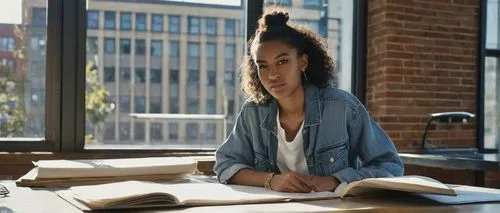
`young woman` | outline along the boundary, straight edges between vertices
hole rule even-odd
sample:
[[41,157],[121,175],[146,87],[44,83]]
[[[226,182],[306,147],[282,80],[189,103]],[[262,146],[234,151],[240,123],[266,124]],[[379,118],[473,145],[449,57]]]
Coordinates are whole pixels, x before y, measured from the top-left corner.
[[214,169],[220,182],[225,183],[265,187],[276,191],[289,192],[303,192],[335,190],[339,184],[344,184],[364,178],[398,176],[403,175],[403,165],[391,140],[387,135],[371,118],[362,103],[354,96],[344,91],[332,88],[334,63],[319,37],[308,29],[288,25],[289,16],[287,12],[274,9],[266,12],[259,21],[259,26],[250,43],[250,55],[244,62],[242,73],[242,89],[250,98],[244,103],[236,121],[235,126],[225,142],[216,150],[216,164]]

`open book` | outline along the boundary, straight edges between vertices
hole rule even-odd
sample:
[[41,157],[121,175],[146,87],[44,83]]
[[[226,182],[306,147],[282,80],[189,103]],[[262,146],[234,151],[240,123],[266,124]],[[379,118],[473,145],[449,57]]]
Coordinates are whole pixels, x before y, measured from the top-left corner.
[[35,167],[22,177],[15,182],[19,186],[67,186],[95,184],[131,180],[170,180],[186,174],[196,171],[196,160],[189,157],[147,157],[145,158],[102,159],[66,160],[42,160],[34,163]]
[[138,181],[131,181],[97,185],[72,187],[66,190],[62,190],[57,192],[59,196],[72,203],[76,203],[82,210],[134,208],[164,206],[189,206],[212,205],[239,204],[296,201],[340,198],[353,195],[358,196],[378,190],[391,190],[423,193],[443,195],[455,195],[454,190],[443,184],[435,180],[429,178],[417,176],[403,176],[405,177],[383,178],[373,178],[351,183],[335,193],[331,192],[289,193],[282,193],[273,191],[260,187],[255,187],[235,185],[226,185],[215,183],[183,183],[177,184],[157,183]]

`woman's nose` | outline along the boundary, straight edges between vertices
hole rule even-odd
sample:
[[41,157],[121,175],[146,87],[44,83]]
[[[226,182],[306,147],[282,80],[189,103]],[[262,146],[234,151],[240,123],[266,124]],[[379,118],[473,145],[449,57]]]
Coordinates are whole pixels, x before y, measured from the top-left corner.
[[278,79],[280,78],[280,74],[277,69],[273,68],[269,68],[269,79]]

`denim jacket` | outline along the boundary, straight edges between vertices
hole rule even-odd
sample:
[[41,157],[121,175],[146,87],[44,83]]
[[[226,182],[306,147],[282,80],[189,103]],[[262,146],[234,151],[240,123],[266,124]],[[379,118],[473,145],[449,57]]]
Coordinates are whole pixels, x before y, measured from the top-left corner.
[[[403,164],[392,141],[379,125],[372,120],[367,110],[357,98],[348,92],[333,88],[320,88],[309,84],[304,86],[305,92],[305,114],[303,132],[303,147],[308,169],[310,175],[323,176],[334,176],[341,182],[350,182],[367,178],[398,176],[403,175]],[[268,104],[258,104],[248,100],[244,103],[235,123],[234,127],[226,140],[216,151],[216,163],[214,169],[219,182],[226,183],[239,170],[245,168],[252,168],[258,171],[280,173],[277,163],[277,126],[276,119],[278,107],[277,101],[273,99]]]

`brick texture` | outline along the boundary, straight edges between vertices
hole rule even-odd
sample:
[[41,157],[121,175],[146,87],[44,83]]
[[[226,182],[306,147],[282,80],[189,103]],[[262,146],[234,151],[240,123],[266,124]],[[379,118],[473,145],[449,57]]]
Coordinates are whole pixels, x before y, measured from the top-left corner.
[[[464,111],[476,113],[477,62],[479,15],[479,0],[369,0],[368,4],[367,37],[367,88],[366,105],[374,119],[385,129],[399,149],[407,149],[418,148],[430,113],[449,111]],[[432,126],[427,139],[430,144],[440,147],[476,147],[475,123],[471,124],[436,124]],[[439,169],[424,169],[417,167],[409,167],[408,174],[422,174],[437,177],[448,182],[456,182],[451,180],[467,183],[474,179],[473,172],[464,172],[465,179],[450,171]],[[500,186],[500,175],[488,174],[486,180],[496,184]]]

